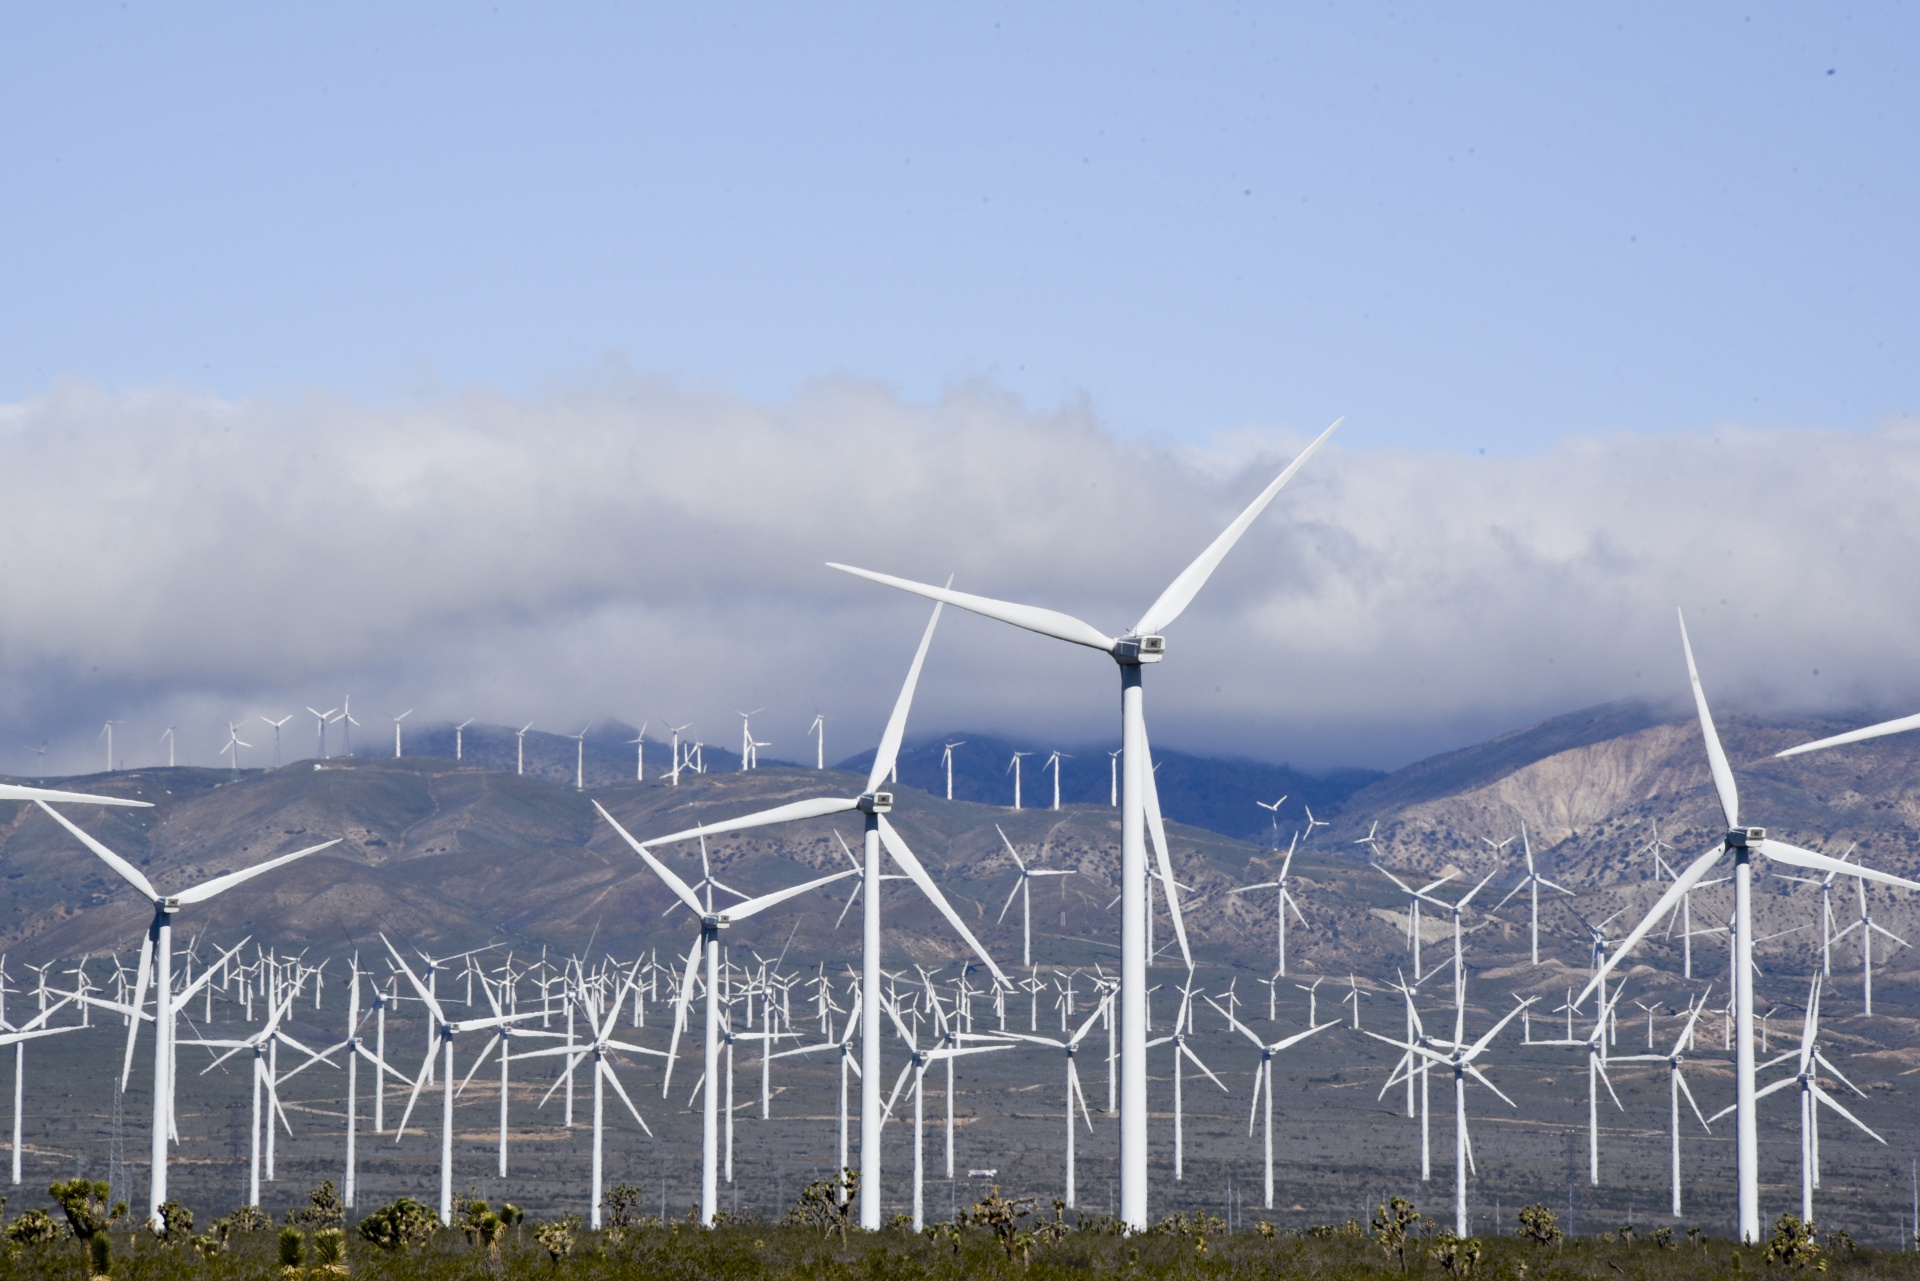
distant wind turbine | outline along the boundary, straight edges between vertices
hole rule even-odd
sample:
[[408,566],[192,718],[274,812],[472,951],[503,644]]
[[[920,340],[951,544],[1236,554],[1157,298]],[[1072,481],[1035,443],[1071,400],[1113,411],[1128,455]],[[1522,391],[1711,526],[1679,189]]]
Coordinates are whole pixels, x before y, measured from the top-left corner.
[[805,733],[816,736],[816,770],[824,770],[824,732],[826,719],[822,714],[817,713]]
[[965,745],[965,740],[944,743],[942,764],[945,775],[945,799],[951,801],[953,797],[953,754],[955,749]]
[[1074,874],[1074,869],[1047,869],[1029,868],[1020,857],[1015,848],[997,823],[996,830],[1020,872],[1018,882],[1010,893],[996,922],[1002,923],[1016,896],[1023,900],[1023,934],[1022,967],[1031,967],[1031,914],[1030,883],[1034,877],[1061,877]]
[[463,731],[472,724],[475,718],[470,717],[466,721],[459,723],[454,726],[456,738],[456,762],[463,760]]
[[273,727],[275,732],[274,761],[274,769],[280,769],[282,762],[281,729],[294,717],[290,714],[281,718],[277,721],[265,716],[257,717],[263,722]]
[[1061,807],[1060,784],[1061,763],[1063,759],[1070,758],[1070,754],[1066,754],[1056,750],[1050,754],[1043,768],[1053,770],[1053,784],[1052,809],[1058,811]]
[[1007,771],[1012,773],[1014,788],[1012,808],[1017,811],[1022,808],[1021,783],[1021,758],[1034,753],[1029,752],[1015,751],[1012,755]]
[[397,715],[388,714],[394,726],[394,754],[396,760],[402,758],[402,723],[406,717],[410,716],[414,709],[410,708],[408,710]]
[[533,722],[529,722],[516,732],[516,775],[524,776],[524,739],[526,734],[532,728]]

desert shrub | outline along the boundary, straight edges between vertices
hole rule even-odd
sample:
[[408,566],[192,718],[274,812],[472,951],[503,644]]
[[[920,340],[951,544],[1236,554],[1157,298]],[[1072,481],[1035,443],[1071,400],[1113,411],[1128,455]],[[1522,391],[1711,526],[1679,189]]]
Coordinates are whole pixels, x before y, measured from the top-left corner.
[[436,1214],[424,1205],[407,1197],[402,1197],[369,1213],[357,1227],[363,1239],[384,1250],[393,1251],[413,1249],[431,1240],[440,1227]]
[[1655,1229],[1650,1239],[1657,1248],[1665,1249],[1672,1248],[1675,1244],[1673,1228],[1669,1226],[1662,1226]]
[[1471,1278],[1484,1254],[1482,1243],[1477,1239],[1459,1237],[1450,1230],[1442,1230],[1435,1237],[1429,1253],[1450,1277]]
[[278,1259],[283,1268],[296,1271],[303,1265],[305,1250],[305,1235],[299,1227],[289,1224],[278,1234],[277,1245]]
[[620,1183],[607,1190],[603,1196],[602,1205],[606,1213],[606,1221],[610,1231],[617,1236],[631,1228],[639,1226],[642,1216],[640,1212],[644,1197],[641,1189],[627,1183]]
[[346,1219],[346,1208],[337,1193],[333,1181],[327,1180],[308,1192],[308,1205],[295,1210],[289,1210],[284,1219],[285,1223],[311,1229],[344,1227]]
[[571,1257],[580,1224],[579,1215],[569,1212],[556,1220],[535,1224],[534,1235],[539,1245],[548,1253],[551,1263],[556,1266],[563,1260]]
[[1003,1196],[997,1184],[982,1201],[974,1205],[969,1212],[968,1221],[974,1225],[986,1227],[1011,1261],[1022,1248],[1020,1220],[1033,1213],[1037,1200],[1033,1197],[1010,1198]]
[[1551,1209],[1541,1203],[1524,1207],[1519,1213],[1516,1234],[1532,1241],[1539,1246],[1560,1245],[1563,1239],[1562,1231],[1557,1224],[1557,1217]]
[[[1406,1247],[1410,1233],[1423,1217],[1408,1200],[1400,1197],[1394,1197],[1376,1207],[1371,1224],[1374,1237],[1384,1251],[1395,1258],[1402,1273],[1406,1271]],[[1326,1235],[1332,1235],[1331,1228]]]
[[5,1234],[8,1241],[18,1245],[40,1245],[50,1243],[60,1238],[62,1230],[58,1222],[42,1210],[28,1209],[6,1226]]
[[160,1239],[170,1245],[175,1245],[190,1239],[194,1220],[191,1209],[180,1201],[171,1199],[162,1203],[159,1209],[159,1226],[156,1232]]
[[796,1203],[783,1220],[787,1225],[819,1228],[824,1234],[839,1233],[843,1247],[846,1243],[860,1182],[859,1171],[847,1167],[838,1178],[811,1181],[802,1191]]
[[342,1227],[326,1227],[316,1232],[313,1239],[315,1263],[327,1272],[338,1275],[346,1273],[346,1233]]
[[76,1178],[54,1183],[49,1187],[48,1194],[64,1213],[74,1236],[82,1240],[89,1240],[126,1215],[128,1206],[123,1202],[108,1206],[109,1186],[106,1182]]
[[87,1239],[90,1270],[95,1277],[110,1276],[112,1265],[111,1239],[106,1229],[95,1230]]
[[243,1205],[233,1210],[221,1220],[216,1220],[213,1226],[223,1239],[233,1234],[266,1231],[273,1227],[273,1219],[256,1205]]
[[1773,1235],[1767,1247],[1766,1258],[1769,1263],[1798,1269],[1807,1268],[1823,1271],[1828,1267],[1819,1247],[1813,1223],[1802,1220],[1794,1214],[1782,1214],[1776,1222]]

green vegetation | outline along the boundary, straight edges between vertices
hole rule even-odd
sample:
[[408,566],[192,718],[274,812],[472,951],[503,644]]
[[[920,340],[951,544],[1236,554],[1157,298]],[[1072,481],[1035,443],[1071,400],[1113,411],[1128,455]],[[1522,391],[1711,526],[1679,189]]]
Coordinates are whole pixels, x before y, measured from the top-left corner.
[[469,1198],[448,1230],[425,1205],[404,1197],[370,1212],[349,1231],[332,1221],[332,1188],[318,1188],[275,1234],[270,1217],[251,1206],[223,1217],[206,1236],[190,1236],[192,1217],[182,1205],[157,1233],[108,1207],[102,1185],[72,1179],[49,1190],[68,1222],[35,1207],[7,1221],[0,1251],[0,1281],[340,1281],[490,1281],[960,1281],[1000,1277],[1030,1281],[1166,1278],[1182,1281],[1397,1280],[1403,1273],[1433,1281],[1713,1281],[1819,1272],[1860,1281],[1920,1281],[1920,1256],[1859,1249],[1843,1232],[1820,1233],[1791,1214],[1779,1216],[1768,1244],[1744,1249],[1688,1229],[1684,1241],[1668,1228],[1567,1239],[1546,1206],[1530,1206],[1485,1239],[1456,1237],[1403,1198],[1389,1198],[1373,1213],[1370,1233],[1356,1221],[1301,1230],[1260,1222],[1228,1234],[1224,1220],[1204,1213],[1177,1215],[1130,1236],[1106,1217],[1071,1216],[1059,1200],[1042,1212],[1035,1198],[992,1191],[960,1216],[916,1235],[902,1226],[865,1234],[847,1226],[853,1179],[811,1184],[782,1224],[739,1222],[703,1230],[687,1220],[665,1222],[639,1215],[640,1197],[629,1189],[608,1194],[608,1229],[586,1232],[574,1213],[526,1226],[517,1208]]

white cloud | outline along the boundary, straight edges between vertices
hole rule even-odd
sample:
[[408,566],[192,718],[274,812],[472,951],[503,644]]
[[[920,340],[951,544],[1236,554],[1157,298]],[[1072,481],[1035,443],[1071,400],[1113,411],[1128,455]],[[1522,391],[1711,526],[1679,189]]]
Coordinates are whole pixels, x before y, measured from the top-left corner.
[[[17,743],[54,739],[58,768],[94,768],[98,722],[121,717],[124,758],[151,761],[162,726],[177,722],[204,763],[223,737],[213,718],[332,705],[349,689],[360,707],[570,728],[596,715],[693,721],[712,742],[737,737],[732,708],[761,706],[774,754],[798,756],[815,704],[834,718],[830,752],[856,751],[876,733],[924,616],[920,603],[831,573],[821,563],[838,558],[1077,612],[1120,630],[1319,425],[1238,435],[1204,456],[1115,439],[1086,412],[1041,417],[983,388],[915,406],[867,384],[827,383],[773,406],[616,373],[528,400],[483,391],[373,408],[322,396],[231,403],[168,390],[116,395],[76,384],[1,410],[0,708]],[[1610,696],[1682,694],[1672,607],[1686,606],[1709,687],[1722,709],[1919,704],[1919,430],[1899,423],[1874,434],[1753,429],[1571,440],[1528,458],[1488,458],[1374,449],[1356,421],[1284,493],[1170,635],[1171,660],[1152,674],[1149,713],[1160,741],[1314,763],[1386,764]],[[987,727],[1062,742],[1113,733],[1115,679],[1102,658],[969,617],[948,617],[924,683],[916,729]]]

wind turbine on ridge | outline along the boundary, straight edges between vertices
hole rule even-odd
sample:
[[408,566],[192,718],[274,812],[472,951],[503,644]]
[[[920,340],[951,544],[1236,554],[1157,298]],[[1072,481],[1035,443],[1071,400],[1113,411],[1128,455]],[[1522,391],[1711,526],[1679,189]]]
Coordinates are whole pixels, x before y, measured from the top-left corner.
[[516,776],[524,776],[524,737],[531,729],[534,723],[529,722],[516,732]]
[[274,728],[275,734],[274,757],[274,767],[277,771],[282,765],[282,754],[281,735],[282,727],[293,719],[292,713],[277,720],[264,716],[259,716],[258,719]]
[[463,734],[465,729],[473,723],[476,718],[471,717],[453,726],[456,738],[456,762],[463,761]]
[[392,721],[394,728],[394,759],[402,759],[402,722],[411,715],[414,709],[410,708],[398,715],[388,714],[388,718]]
[[1063,759],[1070,758],[1070,754],[1064,753],[1056,749],[1049,756],[1042,768],[1053,770],[1053,791],[1051,808],[1057,812],[1061,807],[1060,782],[1060,776]]
[[1917,890],[1920,883],[1783,842],[1767,836],[1765,827],[1742,827],[1736,780],[1712,719],[1682,617],[1680,626],[1683,649],[1714,786],[1727,829],[1721,842],[1691,862],[1583,989],[1578,1000],[1583,1001],[1660,920],[1673,911],[1680,899],[1730,852],[1734,860],[1736,960],[1734,966],[1736,1121],[1735,1139],[1739,1238],[1747,1244],[1760,1240],[1758,1138],[1753,1021],[1753,974],[1752,857],[1755,851],[1774,862],[1826,872],[1831,871]]
[[1023,945],[1021,967],[1031,967],[1031,914],[1030,883],[1034,877],[1062,877],[1074,874],[1074,869],[1049,869],[1029,868],[997,823],[996,830],[1020,872],[1019,879],[1007,899],[995,925],[1002,923],[1016,896],[1022,899],[1023,913]]
[[[881,1131],[883,1120],[880,1092],[883,1003],[880,988],[882,977],[881,904],[882,848],[989,968],[998,986],[1011,987],[1010,982],[939,889],[911,849],[885,817],[893,807],[893,794],[882,786],[895,766],[915,690],[943,607],[935,605],[878,746],[865,789],[858,797],[805,800],[651,839],[646,847],[858,810],[864,817],[862,984],[862,1095],[860,1211],[862,1228],[876,1231],[881,1225]],[[614,823],[616,830],[660,872],[661,867],[642,844]],[[818,882],[823,884],[851,873],[842,873]],[[691,986],[683,990],[683,1000],[691,1000]],[[701,911],[689,897],[682,899]]]
[[1143,668],[1164,659],[1167,645],[1162,630],[1177,620],[1250,525],[1339,425],[1337,421],[1297,456],[1171,584],[1124,635],[1114,638],[1078,618],[1053,610],[987,598],[839,564],[830,567],[957,606],[1047,636],[1107,653],[1120,668],[1124,762],[1122,832],[1121,1088],[1120,1221],[1138,1232],[1148,1227],[1147,1079],[1145,1053],[1147,1007],[1146,842],[1152,832],[1167,883],[1174,879],[1165,854],[1144,715]]
[[954,749],[965,745],[965,740],[944,743],[943,750],[942,765],[945,776],[945,799],[949,801],[953,800],[953,770],[952,765]]
[[1286,914],[1290,907],[1303,927],[1307,923],[1287,885],[1291,863],[1299,838],[1297,832],[1288,848],[1280,870],[1274,881],[1236,888],[1228,891],[1230,896],[1266,889],[1276,889],[1277,937],[1277,977],[1286,977],[1286,941],[1287,937]]
[[[67,819],[42,799],[35,803],[146,898],[155,912],[143,942],[132,1008],[142,1008],[150,975],[155,986],[155,1036],[149,1222],[158,1224],[160,1207],[167,1199],[168,1140],[173,1122],[171,1107],[173,1091],[172,919],[180,908],[199,904],[262,874],[339,843],[338,838],[283,855],[254,866],[218,876],[173,895],[162,895],[137,868]],[[130,1019],[121,1088],[124,1092],[131,1066],[140,1019]]]
[[1022,808],[1021,779],[1021,758],[1035,753],[1015,750],[1012,755],[1008,768],[1003,773],[1010,772],[1013,778],[1014,788],[1013,809],[1017,811]]

